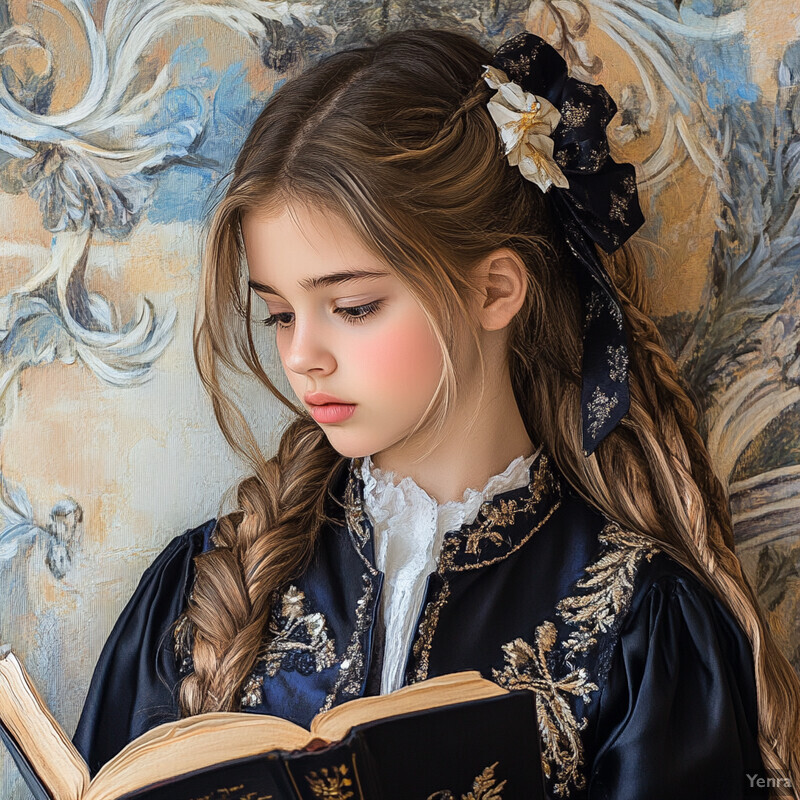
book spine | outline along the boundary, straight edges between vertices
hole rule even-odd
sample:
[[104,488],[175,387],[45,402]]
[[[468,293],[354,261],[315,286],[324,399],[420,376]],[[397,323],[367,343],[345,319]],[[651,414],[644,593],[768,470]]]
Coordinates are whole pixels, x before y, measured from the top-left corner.
[[0,720],[0,739],[9,751],[21,775],[31,792],[35,800],[55,800],[44,785],[14,738],[4,724]]

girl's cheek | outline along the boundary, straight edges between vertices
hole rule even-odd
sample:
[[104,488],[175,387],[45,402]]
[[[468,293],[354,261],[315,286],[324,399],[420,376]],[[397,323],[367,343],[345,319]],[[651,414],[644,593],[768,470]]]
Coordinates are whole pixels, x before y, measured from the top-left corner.
[[438,344],[425,318],[388,326],[373,337],[365,338],[354,350],[354,365],[371,382],[375,381],[389,388],[394,388],[404,393],[418,391],[432,378],[437,381],[441,367],[441,356]]

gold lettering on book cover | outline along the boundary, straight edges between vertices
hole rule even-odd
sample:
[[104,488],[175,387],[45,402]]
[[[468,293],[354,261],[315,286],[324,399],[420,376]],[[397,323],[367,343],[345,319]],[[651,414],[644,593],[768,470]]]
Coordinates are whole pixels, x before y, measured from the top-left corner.
[[[499,762],[495,763],[486,768],[474,779],[471,791],[461,796],[460,800],[502,800],[502,789],[508,781],[504,780],[498,784],[494,775],[494,771]],[[440,790],[428,796],[427,800],[457,800],[452,790]]]
[[244,784],[240,784],[232,787],[221,787],[209,793],[188,799],[189,800],[273,800],[273,795],[265,795],[255,791],[244,792]]
[[319,772],[313,771],[305,776],[308,783],[315,797],[331,800],[348,800],[356,795],[350,789],[353,785],[353,780],[348,775],[349,770],[345,763],[330,769],[323,767]]
[[[597,647],[599,636],[617,628],[628,609],[638,566],[642,559],[650,560],[659,549],[650,540],[609,521],[599,534],[600,549],[597,559],[585,568],[586,576],[575,582],[576,593],[562,599],[556,606],[559,615],[567,625],[573,626],[567,639],[559,642],[556,624],[548,619],[536,628],[532,645],[518,637],[502,646],[505,664],[502,669],[493,669],[493,678],[500,685],[510,689],[533,689],[535,693],[537,719],[542,738],[542,763],[545,776],[552,781],[554,793],[560,797],[569,797],[573,788],[579,790],[586,788],[583,741],[580,734],[587,726],[587,716],[577,717],[573,705],[576,697],[588,704],[599,687],[585,666],[574,664],[579,657],[584,658]],[[563,669],[553,666],[563,663]]]

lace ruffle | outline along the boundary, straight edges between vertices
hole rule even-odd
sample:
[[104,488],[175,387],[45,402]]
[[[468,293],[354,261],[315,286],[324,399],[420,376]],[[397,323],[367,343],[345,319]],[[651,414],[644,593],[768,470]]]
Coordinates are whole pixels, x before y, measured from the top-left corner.
[[482,490],[467,488],[462,499],[439,504],[408,475],[397,481],[396,473],[376,467],[368,455],[362,461],[361,472],[364,483],[364,508],[373,525],[376,566],[385,575],[381,606],[386,632],[381,689],[384,694],[402,686],[406,657],[423,600],[427,575],[435,570],[445,533],[469,524],[475,520],[481,504],[500,492],[524,486],[529,481],[529,468],[536,454],[514,458],[504,471],[489,478]]

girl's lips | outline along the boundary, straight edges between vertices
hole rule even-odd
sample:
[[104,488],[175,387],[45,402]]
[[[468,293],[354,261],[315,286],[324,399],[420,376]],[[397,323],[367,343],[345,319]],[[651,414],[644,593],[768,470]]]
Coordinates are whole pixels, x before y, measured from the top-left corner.
[[351,417],[355,410],[356,404],[328,403],[320,405],[311,405],[310,412],[316,421],[323,424],[327,424],[342,422]]

